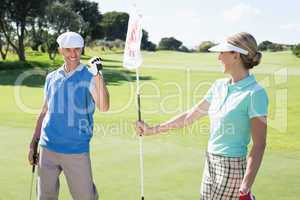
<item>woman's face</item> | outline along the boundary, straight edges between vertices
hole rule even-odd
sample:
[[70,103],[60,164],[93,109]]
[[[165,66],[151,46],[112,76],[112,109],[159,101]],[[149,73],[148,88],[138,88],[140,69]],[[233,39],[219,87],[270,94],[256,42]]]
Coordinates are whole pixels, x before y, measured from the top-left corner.
[[218,58],[223,66],[224,67],[223,72],[226,73],[230,73],[233,68],[233,67],[236,63],[237,59],[237,53],[235,52],[220,52]]

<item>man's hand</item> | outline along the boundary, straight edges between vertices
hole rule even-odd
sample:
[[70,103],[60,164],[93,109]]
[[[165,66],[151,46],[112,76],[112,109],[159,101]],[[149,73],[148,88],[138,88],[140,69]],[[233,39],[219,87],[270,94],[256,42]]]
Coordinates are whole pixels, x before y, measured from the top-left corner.
[[38,163],[39,157],[37,150],[38,146],[39,140],[38,138],[33,138],[33,139],[30,145],[29,150],[28,159],[30,164],[32,165],[36,165]]
[[88,62],[88,70],[94,75],[92,76],[96,76],[98,73],[98,71],[101,75],[101,71],[103,67],[102,66],[102,61],[100,57],[95,57],[91,58]]

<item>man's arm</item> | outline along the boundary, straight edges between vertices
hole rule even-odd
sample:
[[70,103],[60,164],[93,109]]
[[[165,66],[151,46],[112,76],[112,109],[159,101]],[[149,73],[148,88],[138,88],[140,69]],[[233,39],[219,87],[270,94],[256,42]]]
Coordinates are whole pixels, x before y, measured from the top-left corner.
[[92,96],[95,102],[97,107],[101,112],[105,112],[108,111],[110,106],[109,101],[109,93],[107,89],[106,85],[103,79],[102,75],[96,74],[98,75],[94,76],[93,77],[95,81],[95,86],[93,90],[92,91]]
[[41,130],[42,123],[45,116],[48,110],[47,102],[45,102],[39,115],[37,120],[35,130],[33,135],[32,140],[33,141],[38,138],[40,138]]
[[37,145],[37,141],[39,140],[41,133],[41,129],[44,118],[48,110],[47,102],[45,101],[41,111],[38,117],[36,124],[35,130],[33,135],[32,138],[29,148],[29,152],[28,159],[31,165],[32,163],[33,165],[33,160],[34,146]]

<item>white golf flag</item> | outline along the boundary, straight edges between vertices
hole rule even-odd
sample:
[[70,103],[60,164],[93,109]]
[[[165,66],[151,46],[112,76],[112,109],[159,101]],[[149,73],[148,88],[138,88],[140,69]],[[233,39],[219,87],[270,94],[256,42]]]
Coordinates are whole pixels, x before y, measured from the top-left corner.
[[135,6],[134,6],[130,14],[129,18],[127,34],[126,39],[124,55],[123,60],[123,66],[128,69],[135,69],[140,67],[142,63],[142,57],[140,49],[141,42],[142,36],[142,15],[138,13],[138,12]]

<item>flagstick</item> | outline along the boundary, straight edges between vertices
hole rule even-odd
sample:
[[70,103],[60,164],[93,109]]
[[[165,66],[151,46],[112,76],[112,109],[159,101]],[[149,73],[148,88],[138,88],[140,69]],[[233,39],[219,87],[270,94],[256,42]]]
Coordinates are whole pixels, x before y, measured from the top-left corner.
[[140,102],[140,93],[139,78],[139,72],[137,67],[136,70],[136,76],[137,90],[137,96],[138,110],[138,120],[141,121],[141,117]]
[[[141,189],[141,200],[144,200],[144,179],[143,162],[143,137],[141,134],[139,137],[139,151],[140,163],[140,167]],[[137,94],[138,112],[138,120],[141,121],[141,117],[140,100],[140,94],[139,77],[139,72],[137,67],[136,70],[136,76],[137,90]]]

